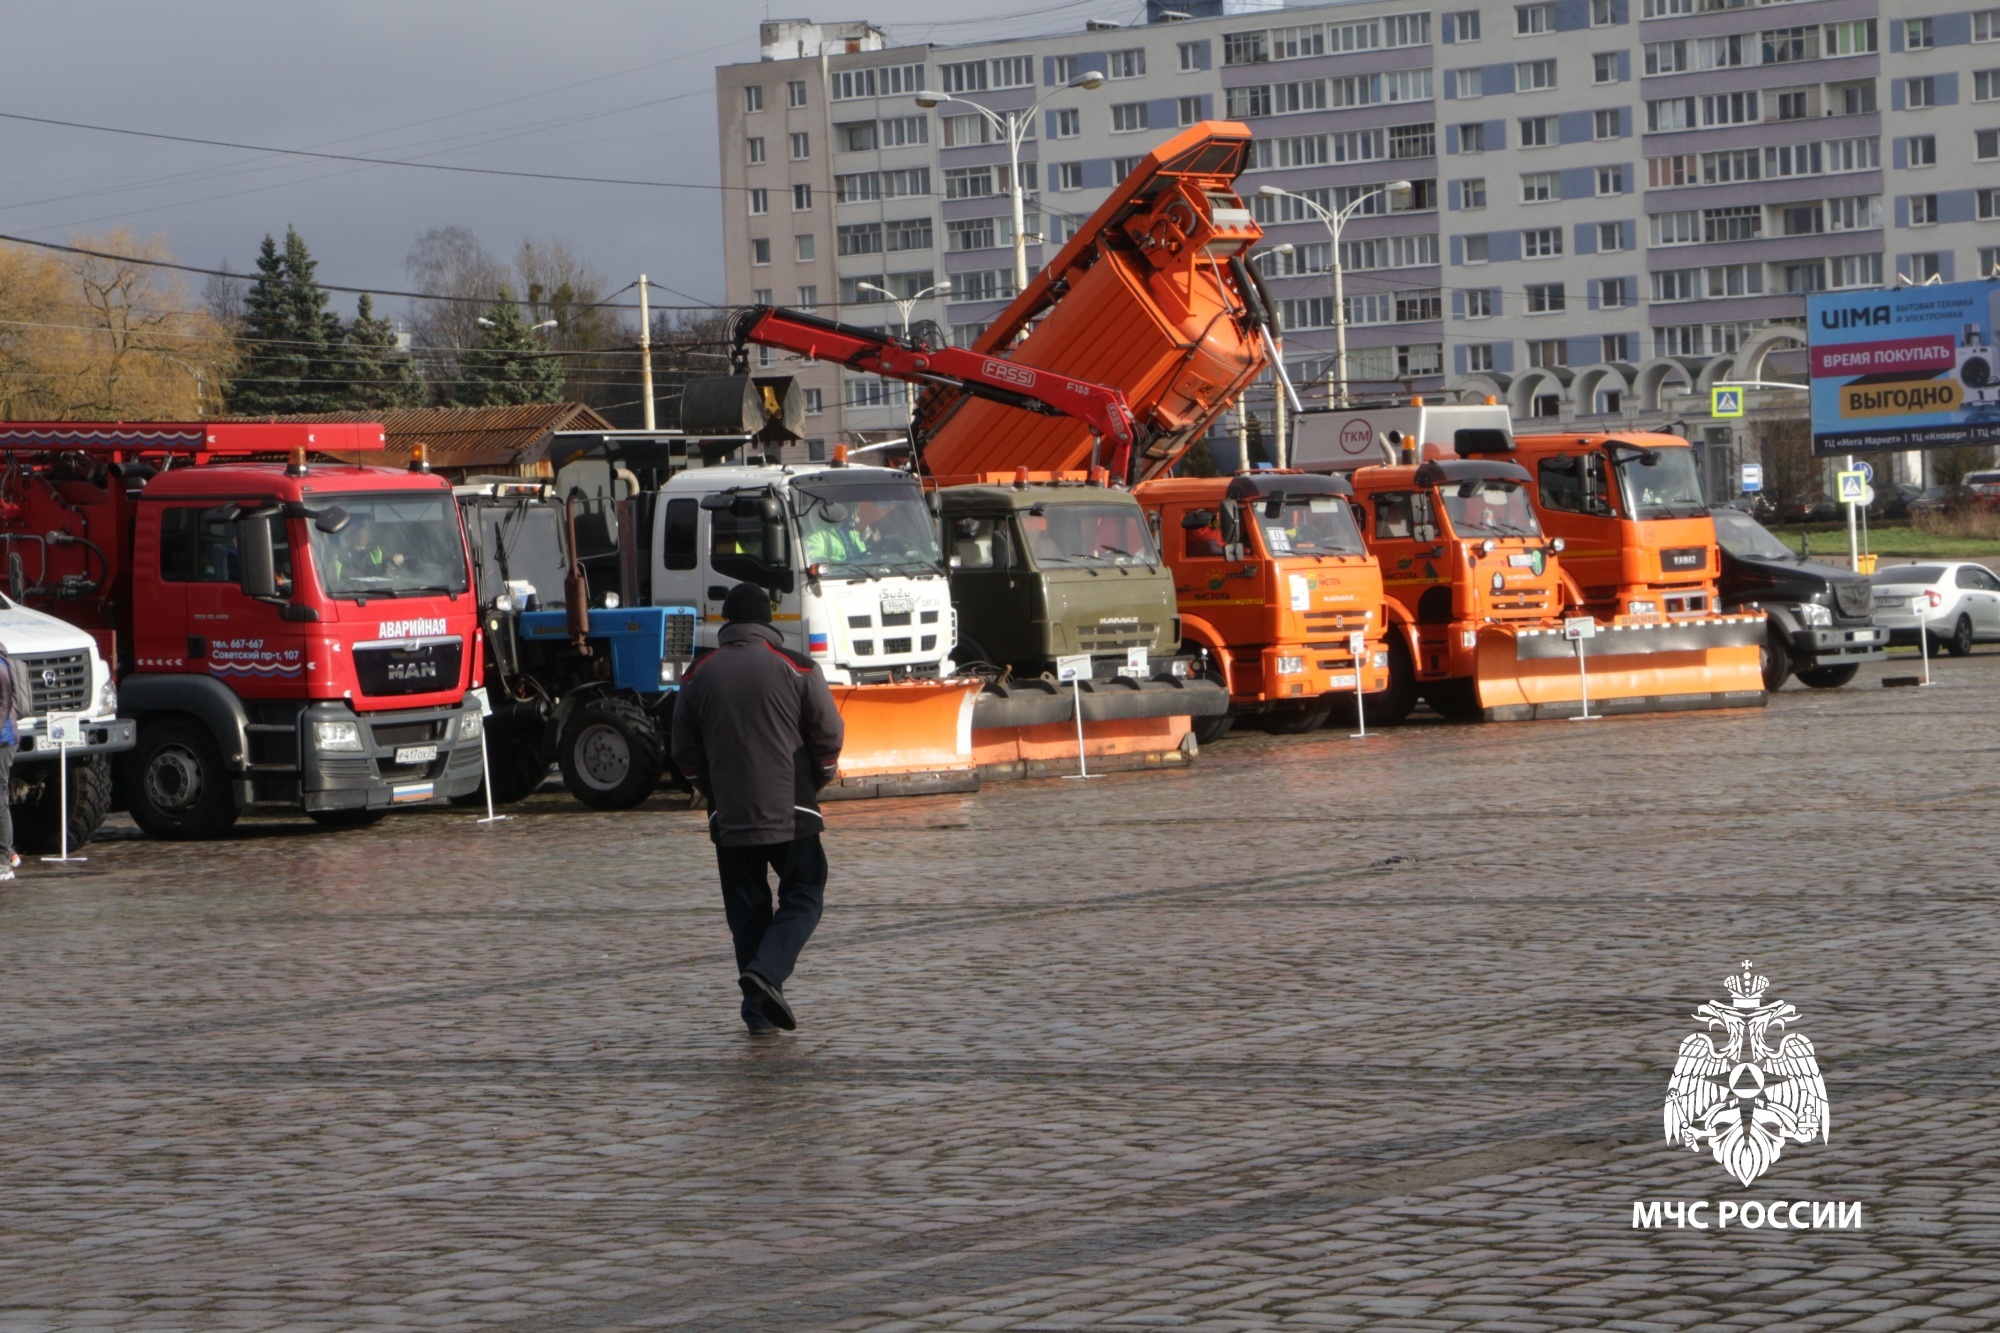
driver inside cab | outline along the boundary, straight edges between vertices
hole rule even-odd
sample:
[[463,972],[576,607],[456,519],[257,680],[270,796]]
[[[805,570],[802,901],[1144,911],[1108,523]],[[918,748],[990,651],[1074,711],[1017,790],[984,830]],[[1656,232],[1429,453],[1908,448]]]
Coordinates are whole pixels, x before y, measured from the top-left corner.
[[399,568],[406,562],[402,552],[388,553],[377,539],[373,519],[358,516],[347,527],[335,552],[335,575],[340,578],[382,576],[389,568]]

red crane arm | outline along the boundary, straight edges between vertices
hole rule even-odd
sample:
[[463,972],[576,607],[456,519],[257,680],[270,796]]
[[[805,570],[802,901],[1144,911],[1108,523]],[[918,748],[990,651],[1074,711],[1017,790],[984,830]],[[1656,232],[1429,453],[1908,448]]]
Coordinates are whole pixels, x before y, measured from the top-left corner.
[[737,317],[734,336],[739,349],[749,343],[778,348],[892,379],[959,389],[970,395],[1045,415],[1070,417],[1086,424],[1109,457],[1099,460],[1115,479],[1126,477],[1134,440],[1134,419],[1123,391],[1040,368],[1015,363],[997,354],[950,347],[931,348],[875,330],[860,328],[799,312],[768,306],[753,306]]

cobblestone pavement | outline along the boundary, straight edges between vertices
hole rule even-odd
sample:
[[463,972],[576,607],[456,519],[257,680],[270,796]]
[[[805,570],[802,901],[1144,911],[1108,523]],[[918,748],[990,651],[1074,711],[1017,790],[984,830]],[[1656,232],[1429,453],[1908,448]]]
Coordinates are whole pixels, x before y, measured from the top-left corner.
[[[1232,737],[1187,772],[994,786],[975,797],[844,805],[832,814],[832,905],[791,989],[803,1030],[755,1044],[742,1034],[709,851],[698,818],[670,807],[602,817],[548,794],[502,825],[430,811],[344,835],[261,821],[221,846],[164,846],[113,835],[68,875],[37,866],[0,896],[8,1020],[0,1050],[0,1329],[1074,1329],[1988,1329],[2000,1327],[1995,720],[2000,653],[1940,663],[1936,689],[1788,690],[1763,711],[1476,728],[1418,725],[1379,739]],[[1662,1142],[1660,1104],[1679,1041],[1742,958],[1754,960],[1819,1049],[1833,1103],[1831,1142],[1796,1145],[1747,1193],[1707,1158]],[[1859,1200],[1864,1230],[1633,1230],[1634,1200]]]

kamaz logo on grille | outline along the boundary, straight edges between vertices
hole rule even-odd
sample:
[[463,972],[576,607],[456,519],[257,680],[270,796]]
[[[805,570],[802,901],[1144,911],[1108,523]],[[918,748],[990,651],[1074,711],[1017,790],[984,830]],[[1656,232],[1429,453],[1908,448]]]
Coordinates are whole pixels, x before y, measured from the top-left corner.
[[378,636],[383,639],[412,638],[431,635],[443,635],[447,629],[444,618],[414,618],[405,620],[380,622]]
[[988,359],[983,362],[982,372],[990,376],[1026,388],[1035,385],[1037,378],[1036,373],[1031,369],[1000,360]]

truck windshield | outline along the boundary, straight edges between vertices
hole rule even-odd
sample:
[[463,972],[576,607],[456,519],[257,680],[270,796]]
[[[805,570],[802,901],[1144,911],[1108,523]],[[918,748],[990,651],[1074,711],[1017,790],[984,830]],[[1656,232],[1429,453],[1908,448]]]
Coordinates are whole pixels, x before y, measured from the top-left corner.
[[1346,500],[1339,495],[1285,497],[1275,518],[1270,515],[1268,501],[1258,503],[1253,510],[1267,550],[1271,556],[1301,555],[1361,555],[1365,549]]
[[1521,482],[1503,479],[1476,479],[1439,486],[1440,496],[1453,533],[1459,537],[1540,537],[1541,532]]
[[1732,509],[1719,509],[1712,513],[1719,544],[1733,555],[1744,558],[1791,560],[1796,554],[1750,515]]
[[835,578],[867,578],[889,573],[941,573],[941,556],[932,517],[915,481],[871,480],[833,482],[816,478],[793,483],[793,502],[799,521],[806,562],[825,566],[823,576]]
[[1630,446],[1613,446],[1611,452],[1619,474],[1626,511],[1636,519],[1697,518],[1708,513],[1691,450],[1684,447],[1653,448],[1642,453]]
[[321,509],[337,507],[347,512],[348,521],[339,533],[329,534],[308,523],[314,564],[329,597],[411,596],[426,593],[463,593],[468,587],[466,558],[456,505],[451,495],[428,491],[422,494],[375,493],[314,498]]
[[1029,551],[1038,565],[1126,566],[1159,564],[1149,530],[1139,506],[1104,503],[1068,503],[1035,506],[1043,512],[1025,511],[1019,518]]

